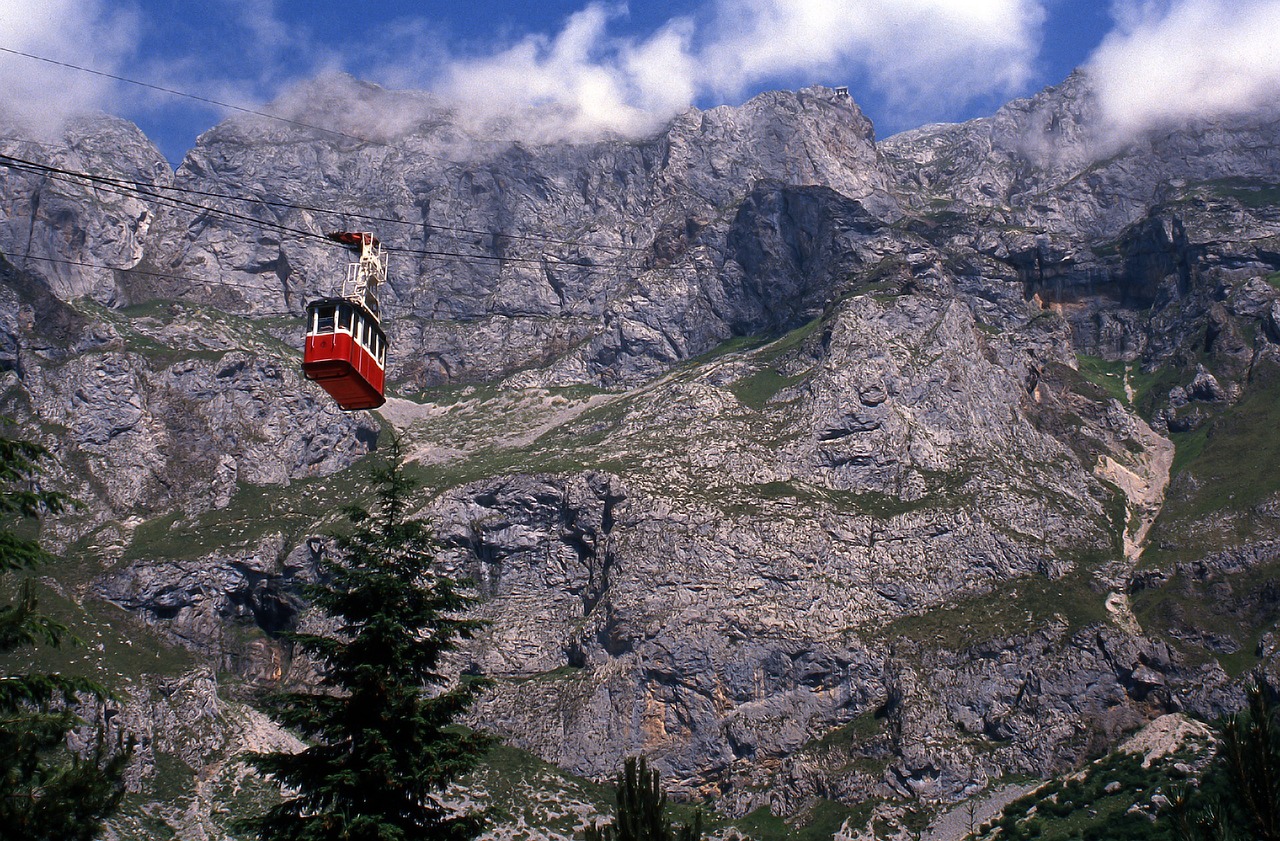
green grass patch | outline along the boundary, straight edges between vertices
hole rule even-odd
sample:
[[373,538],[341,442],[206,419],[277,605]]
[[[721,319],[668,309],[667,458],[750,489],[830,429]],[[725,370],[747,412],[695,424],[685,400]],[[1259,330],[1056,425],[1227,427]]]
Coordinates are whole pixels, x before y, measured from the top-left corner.
[[768,806],[762,806],[730,824],[755,841],[788,841],[791,837],[791,827],[783,818],[773,815]]
[[[821,507],[832,508],[846,515],[864,515],[886,520],[907,513],[958,503],[961,499],[948,477],[937,485],[937,493],[912,500],[906,500],[879,492],[856,492],[831,489],[794,479],[779,480],[731,488],[708,489],[705,495],[708,501],[721,507],[729,514],[758,514],[767,504],[783,501],[792,501],[810,509]],[[935,479],[944,474],[936,474]]]
[[1189,432],[1176,432],[1170,433],[1169,438],[1174,442],[1175,448],[1174,458],[1170,470],[1171,478],[1201,463],[1206,445],[1208,444],[1210,429],[1209,425],[1205,425]]
[[851,825],[860,828],[869,821],[875,802],[868,801],[851,806],[827,799],[817,799],[791,821],[772,815],[768,807],[760,807],[741,819],[719,822],[725,827],[732,827],[755,841],[829,841],[840,829],[847,819]]
[[[178,675],[195,666],[194,658],[185,650],[167,643],[137,618],[114,605],[92,598],[76,601],[38,579],[33,582],[38,611],[64,624],[69,628],[71,637],[57,647],[46,645],[25,646],[5,652],[0,657],[0,669],[17,672],[56,673],[89,677],[113,691],[122,691],[132,683],[134,678],[143,674]],[[4,600],[11,600],[18,590],[20,576],[10,575],[1,580]]]
[[1220,197],[1234,199],[1250,209],[1258,209],[1274,207],[1280,204],[1280,185],[1255,179],[1236,177],[1219,179],[1200,183],[1194,186],[1205,188],[1211,193]]
[[824,317],[817,317],[790,331],[775,341],[769,344],[758,356],[759,361],[765,364],[771,364],[783,355],[799,347],[823,325]]
[[138,525],[123,556],[123,561],[196,558],[216,551],[231,551],[248,546],[272,533],[281,532],[289,542],[296,542],[315,530],[318,525],[339,520],[342,508],[367,502],[372,488],[370,474],[373,460],[367,457],[344,470],[329,476],[296,480],[286,486],[241,485],[226,508],[207,511],[189,519],[173,511]]
[[1129,401],[1124,388],[1126,370],[1126,362],[1106,360],[1095,356],[1077,355],[1078,371],[1085,379],[1101,388],[1109,396],[1126,405]]
[[[182,311],[181,306],[172,300],[164,299],[150,299],[146,301],[124,306],[114,311],[131,320],[150,318],[166,323],[172,321],[176,314]],[[84,306],[89,306],[95,303],[87,299],[83,302],[77,302]]]
[[[1142,768],[1142,757],[1134,754],[1113,753],[1084,769],[1082,776],[1052,781],[1005,807],[1001,814],[984,825],[977,834],[979,841],[1162,841],[1173,841],[1171,822],[1167,820],[1153,822],[1148,815],[1156,812],[1150,799],[1159,792],[1168,796],[1174,787],[1185,783],[1185,776],[1172,766],[1188,757],[1189,753],[1168,756],[1146,768]],[[1143,812],[1130,811],[1137,804]]]
[[1229,506],[1235,508],[1251,507],[1280,489],[1280,472],[1274,468],[1280,461],[1280,430],[1275,423],[1280,416],[1280,376],[1273,375],[1273,379],[1261,387],[1253,386],[1243,399],[1205,427],[1202,435],[1191,433],[1180,442],[1181,458],[1175,459],[1174,472],[1191,471],[1201,480],[1201,490],[1181,514],[1196,516]]
[[1143,418],[1149,421],[1154,417],[1155,411],[1163,405],[1164,398],[1173,387],[1190,379],[1177,369],[1165,365],[1148,371],[1134,365],[1129,371],[1130,384],[1134,392],[1133,406]]
[[808,371],[795,375],[784,375],[771,368],[765,368],[736,381],[729,385],[729,389],[742,405],[761,411],[781,391],[802,382],[808,375]]
[[[1280,493],[1280,472],[1274,468],[1280,461],[1280,430],[1275,423],[1280,414],[1280,370],[1258,374],[1242,399],[1234,406],[1223,409],[1214,418],[1194,431],[1172,435],[1176,447],[1170,494],[1152,530],[1149,548],[1143,558],[1143,568],[1170,568],[1178,562],[1193,560],[1229,547],[1252,542],[1275,528],[1253,510],[1258,504]],[[1193,481],[1177,481],[1182,474],[1190,474]]]
[[859,816],[863,825],[870,816],[871,803],[858,804],[863,808],[850,807],[838,802],[825,799],[819,799],[801,815],[801,822],[791,836],[796,841],[829,841],[840,829],[846,820],[852,817],[857,824]]
[[885,721],[883,717],[878,716],[876,710],[872,709],[864,712],[849,722],[832,729],[810,745],[819,751],[846,750],[855,747],[871,740],[882,733]]
[[506,682],[518,684],[532,682],[554,682],[565,679],[570,679],[585,676],[585,671],[582,666],[564,665],[549,671],[526,676],[510,678]]
[[484,402],[501,396],[501,390],[495,384],[444,384],[431,386],[410,391],[402,388],[396,388],[397,396],[423,404],[431,404],[439,406],[453,406],[467,401]]
[[[289,316],[258,319],[233,314],[205,306],[193,306],[185,302],[163,299],[154,299],[113,310],[87,298],[74,301],[75,309],[89,318],[112,325],[120,335],[126,351],[136,353],[161,366],[189,359],[218,360],[233,349],[269,355],[283,361],[299,357],[298,349],[276,337],[276,332],[295,331],[300,338],[303,332],[302,319]],[[195,330],[184,335],[191,337],[186,344],[171,344],[156,337],[153,333],[180,319]],[[206,348],[198,344],[197,337],[219,337],[227,339],[228,347],[224,349]]]
[[953,604],[931,610],[922,614],[895,619],[875,632],[875,636],[886,640],[905,637],[926,645],[935,645],[953,650],[1004,637],[1028,634],[1059,618],[1066,621],[1071,632],[1106,621],[1105,595],[1094,588],[1093,575],[1096,564],[1081,562],[1068,574],[1057,580],[1039,575],[1001,582],[985,594],[959,597]]
[[[1232,678],[1243,674],[1260,662],[1257,651],[1261,637],[1280,623],[1280,609],[1265,598],[1254,598],[1280,579],[1280,561],[1263,564],[1233,575],[1212,576],[1203,581],[1192,580],[1179,571],[1161,587],[1142,591],[1133,598],[1133,610],[1144,628],[1163,637],[1195,665],[1215,659]],[[1217,651],[1190,641],[1197,635],[1210,635],[1220,640],[1233,639],[1239,644],[1235,651]]]
[[614,798],[613,788],[571,774],[525,751],[496,742],[490,749],[477,769],[461,781],[464,786],[484,793],[482,803],[491,810],[491,821],[498,824],[513,823],[523,817],[533,829],[574,835],[579,818],[568,806],[574,802],[589,805],[594,811],[607,815],[612,813]]
[[730,355],[745,353],[756,349],[768,344],[771,339],[767,336],[758,334],[733,336],[717,345],[713,348],[687,360],[681,367],[687,369],[699,368],[706,364]]

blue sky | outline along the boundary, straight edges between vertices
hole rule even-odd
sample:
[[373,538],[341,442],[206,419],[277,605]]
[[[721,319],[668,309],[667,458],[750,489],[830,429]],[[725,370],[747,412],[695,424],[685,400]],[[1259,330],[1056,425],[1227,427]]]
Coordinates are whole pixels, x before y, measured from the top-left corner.
[[[846,84],[883,136],[927,122],[965,119],[990,113],[1005,101],[1059,82],[1076,66],[1095,67],[1116,124],[1135,128],[1199,113],[1257,107],[1280,90],[1280,66],[1268,41],[1280,28],[1280,0],[696,0],[632,3],[577,0],[513,3],[496,0],[353,2],[261,0],[6,0],[0,10],[0,45],[247,107],[261,108],[294,85],[322,73],[340,71],[390,87],[432,90],[472,110],[502,114],[530,106],[559,114],[538,136],[582,137],[603,131],[643,134],[686,107],[738,103],[764,89]],[[175,163],[202,132],[227,115],[219,109],[8,54],[0,55],[0,82],[9,93],[10,107],[39,131],[70,111],[100,109],[133,119]]]

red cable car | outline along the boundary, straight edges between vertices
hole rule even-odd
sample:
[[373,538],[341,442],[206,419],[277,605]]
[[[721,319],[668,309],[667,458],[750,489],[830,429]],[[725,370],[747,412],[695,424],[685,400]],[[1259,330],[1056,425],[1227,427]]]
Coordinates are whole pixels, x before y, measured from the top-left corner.
[[331,395],[343,410],[362,410],[376,408],[385,403],[384,390],[387,341],[379,322],[376,288],[386,277],[386,260],[377,237],[370,233],[336,232],[327,236],[359,254],[359,259],[349,265],[342,296],[319,299],[307,305],[308,322],[302,367],[305,377],[315,381]]

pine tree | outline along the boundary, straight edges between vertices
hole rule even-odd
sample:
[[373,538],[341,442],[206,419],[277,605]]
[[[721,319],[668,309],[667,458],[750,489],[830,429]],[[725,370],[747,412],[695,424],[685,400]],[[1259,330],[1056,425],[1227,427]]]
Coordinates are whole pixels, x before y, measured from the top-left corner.
[[626,759],[618,776],[616,796],[617,807],[614,821],[610,824],[587,827],[585,835],[586,841],[702,841],[702,815],[700,810],[695,811],[693,822],[675,829],[666,815],[666,795],[660,786],[659,771],[649,768],[644,757]]
[[440,671],[442,656],[479,630],[481,622],[461,616],[475,599],[449,578],[432,572],[436,548],[426,524],[408,518],[407,506],[414,484],[404,473],[397,443],[393,441],[389,459],[375,472],[378,504],[373,511],[350,509],[351,533],[334,536],[340,553],[322,562],[321,583],[310,589],[311,602],[339,623],[335,634],[292,634],[294,644],[315,657],[322,666],[322,685],[315,690],[282,693],[271,704],[276,719],[311,742],[301,753],[252,754],[248,761],[279,784],[286,798],[266,813],[242,824],[265,841],[469,839],[481,832],[482,816],[444,808],[433,798],[474,767],[487,750],[489,739],[453,725],[483,687],[483,681],[462,681],[445,690],[448,680]]
[[1174,798],[1173,823],[1176,837],[1188,841],[1220,841],[1233,838],[1280,841],[1280,712],[1275,709],[1262,686],[1254,683],[1247,691],[1248,709],[1227,717],[1219,728],[1220,743],[1214,763],[1206,770],[1198,794],[1183,792]]
[[[131,752],[121,744],[109,745],[98,727],[95,749],[86,757],[69,752],[64,744],[69,733],[85,723],[74,711],[80,697],[87,695],[102,701],[108,696],[104,688],[90,680],[53,674],[6,674],[0,681],[0,841],[86,841],[96,836],[105,817],[113,811],[123,794],[122,774]],[[40,490],[33,484],[37,461],[48,454],[41,446],[29,442],[0,438],[0,514],[8,524],[62,511],[68,502],[62,494]],[[40,614],[29,581],[21,583],[16,600],[0,606],[0,654],[34,644],[61,645],[68,628]],[[10,528],[0,529],[0,573],[26,572],[51,558],[36,540],[22,537]]]

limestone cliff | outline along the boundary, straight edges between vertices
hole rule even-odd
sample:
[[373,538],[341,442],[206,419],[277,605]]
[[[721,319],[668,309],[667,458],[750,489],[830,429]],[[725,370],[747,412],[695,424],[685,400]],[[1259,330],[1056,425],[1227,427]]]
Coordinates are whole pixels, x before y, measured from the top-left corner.
[[[132,189],[17,167],[0,170],[0,370],[5,414],[60,455],[59,482],[88,505],[79,517],[53,525],[48,538],[79,560],[76,597],[117,604],[243,684],[238,694],[309,674],[276,635],[309,615],[297,594],[338,506],[364,490],[362,459],[390,425],[410,444],[448,567],[477,581],[490,628],[457,666],[496,679],[474,723],[585,777],[609,776],[623,755],[643,751],[684,794],[714,795],[723,811],[795,813],[816,797],[850,803],[872,796],[954,799],[1004,775],[1070,766],[1148,718],[1179,709],[1210,716],[1233,705],[1243,671],[1275,672],[1277,481],[1259,466],[1277,446],[1265,419],[1280,390],[1280,123],[1268,115],[1184,127],[1117,148],[1096,134],[1087,78],[1080,76],[966,125],[926,127],[879,142],[854,102],[826,88],[764,94],[739,107],[686,112],[653,137],[538,145],[475,136],[439,101],[338,79],[317,80],[298,100],[317,125],[344,96],[399,118],[397,131],[336,137],[255,118],[234,118],[205,134],[175,173],[132,126],[104,118],[73,125],[59,151],[0,142],[4,154],[132,183]],[[334,288],[344,258],[312,235],[339,228],[374,228],[392,250],[391,280],[382,297],[391,349],[391,399],[379,415],[342,415],[296,370],[302,306]]]

